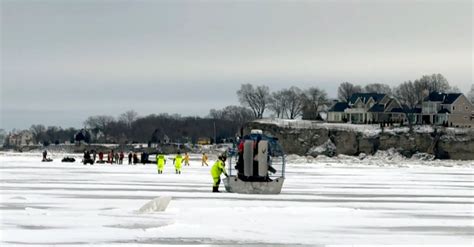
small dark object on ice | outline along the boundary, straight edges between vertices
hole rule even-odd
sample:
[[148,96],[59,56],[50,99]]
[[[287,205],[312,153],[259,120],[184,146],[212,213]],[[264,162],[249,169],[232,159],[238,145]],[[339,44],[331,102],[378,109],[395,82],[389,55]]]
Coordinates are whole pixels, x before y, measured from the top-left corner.
[[65,157],[60,161],[65,162],[71,162],[69,163],[75,162],[75,159],[71,157]]

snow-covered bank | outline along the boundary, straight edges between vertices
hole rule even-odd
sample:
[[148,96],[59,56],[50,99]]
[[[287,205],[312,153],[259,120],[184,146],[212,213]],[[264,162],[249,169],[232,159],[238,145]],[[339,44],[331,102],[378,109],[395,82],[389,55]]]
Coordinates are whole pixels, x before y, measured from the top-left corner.
[[426,125],[414,126],[414,131],[410,132],[408,127],[386,127],[382,129],[379,125],[372,125],[333,123],[327,123],[315,121],[299,120],[267,119],[253,121],[246,125],[245,132],[247,133],[252,129],[261,129],[264,133],[278,138],[285,151],[290,154],[307,155],[316,156],[321,154],[332,156],[339,154],[357,156],[362,153],[371,155],[381,150],[395,149],[404,156],[409,157],[417,153],[429,153],[440,159],[469,160],[474,160],[474,129],[448,128],[434,127]]
[[435,159],[434,155],[423,153],[414,154],[410,159],[398,153],[396,149],[390,149],[388,150],[379,150],[373,155],[360,154],[359,156],[339,155],[331,157],[320,155],[316,157],[310,156],[288,155],[286,157],[286,161],[290,164],[299,164],[323,166],[348,166],[359,167],[357,166],[365,167],[369,166],[380,167],[417,167],[421,166],[436,167],[455,167],[474,168],[474,161],[470,160],[465,161],[461,160],[443,160]]
[[[193,160],[190,167],[183,167],[183,175],[174,175],[172,166],[168,164],[165,169],[165,174],[158,175],[154,165],[89,165],[60,163],[58,159],[50,163],[41,163],[38,156],[2,154],[0,158],[1,204],[1,225],[0,246],[92,245],[107,246],[125,245],[132,246],[167,244],[174,245],[194,244],[297,245],[358,244],[387,245],[391,244],[432,245],[472,245],[474,233],[474,194],[474,172],[471,166],[442,161],[436,161],[453,167],[416,165],[418,161],[408,160],[393,160],[394,165],[382,166],[386,161],[382,158],[378,160],[360,159],[356,157],[316,158],[310,164],[297,162],[296,158],[288,157],[287,177],[281,195],[245,195],[225,193],[210,193],[212,182],[209,173],[210,167],[202,167],[197,160]],[[146,203],[159,196],[171,196],[172,200],[164,213],[139,214],[138,210]]]

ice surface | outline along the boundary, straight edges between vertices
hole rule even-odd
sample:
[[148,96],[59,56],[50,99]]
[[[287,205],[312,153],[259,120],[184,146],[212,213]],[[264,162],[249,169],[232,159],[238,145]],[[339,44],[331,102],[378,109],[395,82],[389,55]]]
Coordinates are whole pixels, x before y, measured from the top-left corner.
[[[375,246],[395,244],[400,245],[435,245],[450,246],[457,245],[472,246],[474,239],[474,161],[408,160],[385,153],[378,156],[367,156],[362,160],[357,157],[339,156],[332,158],[321,156],[316,158],[289,156],[285,183],[281,195],[256,195],[221,193],[211,193],[212,181],[209,171],[210,167],[202,167],[196,154],[189,167],[185,166],[181,175],[175,175],[173,165],[166,164],[164,174],[157,174],[155,165],[83,165],[79,163],[61,163],[58,155],[54,162],[42,163],[40,154],[22,154],[0,153],[0,180],[1,184],[0,223],[0,246],[44,246],[55,245],[134,246],[203,244],[216,245],[294,245],[299,244],[316,246],[327,245],[369,244]],[[141,214],[136,210],[155,197],[173,197],[165,212]]]

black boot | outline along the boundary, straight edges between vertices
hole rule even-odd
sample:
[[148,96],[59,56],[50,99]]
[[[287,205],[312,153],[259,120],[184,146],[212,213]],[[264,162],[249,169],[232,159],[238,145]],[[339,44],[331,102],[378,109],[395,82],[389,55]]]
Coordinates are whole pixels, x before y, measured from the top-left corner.
[[213,191],[211,192],[219,192],[218,187],[217,186],[213,186]]

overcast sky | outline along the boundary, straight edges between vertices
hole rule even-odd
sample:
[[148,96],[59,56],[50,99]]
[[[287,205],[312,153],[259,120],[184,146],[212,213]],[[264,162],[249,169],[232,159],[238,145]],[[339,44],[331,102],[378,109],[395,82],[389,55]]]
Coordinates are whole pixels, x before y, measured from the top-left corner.
[[238,103],[236,92],[242,83],[264,84],[275,90],[293,85],[303,88],[315,86],[325,89],[330,96],[336,96],[338,84],[345,81],[363,85],[370,83],[386,83],[394,86],[404,81],[417,79],[425,74],[440,73],[466,93],[473,82],[473,1],[392,1],[384,0],[362,1],[191,1],[21,1],[1,1],[1,129],[26,128],[37,123],[67,127],[80,127],[87,116],[104,114],[115,116],[132,108],[142,115],[165,112],[204,117],[212,109]]

